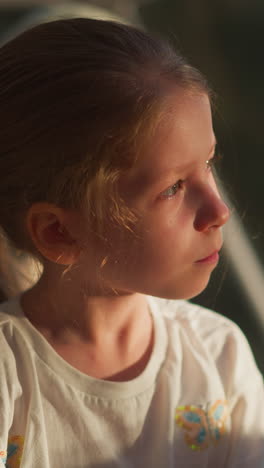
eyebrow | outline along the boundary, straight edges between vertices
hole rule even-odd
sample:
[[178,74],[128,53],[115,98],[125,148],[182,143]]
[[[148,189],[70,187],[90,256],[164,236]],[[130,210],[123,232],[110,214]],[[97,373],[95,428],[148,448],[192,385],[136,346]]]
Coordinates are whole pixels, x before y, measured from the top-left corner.
[[[171,174],[171,180],[177,173],[184,171],[194,163],[189,163],[189,164],[171,168],[159,171],[158,175],[150,172],[152,171],[145,171],[141,173],[136,177],[132,183],[132,186],[136,187],[137,193],[142,193],[146,191],[151,186],[155,185],[163,179],[167,178],[167,180]],[[218,141],[215,140],[208,153],[208,158],[214,151]],[[168,184],[170,183],[169,179]]]
[[[169,169],[165,169],[164,171],[160,171],[158,177],[151,178],[151,176],[145,175],[147,183],[149,183],[156,182],[154,181],[159,179],[160,181],[161,177],[165,177],[167,173],[169,176],[170,172],[171,174],[184,171],[193,165],[192,161],[187,164],[182,164]],[[215,151],[217,144],[217,140],[215,139],[213,144],[210,149],[208,153],[208,157],[209,157],[215,153]]]

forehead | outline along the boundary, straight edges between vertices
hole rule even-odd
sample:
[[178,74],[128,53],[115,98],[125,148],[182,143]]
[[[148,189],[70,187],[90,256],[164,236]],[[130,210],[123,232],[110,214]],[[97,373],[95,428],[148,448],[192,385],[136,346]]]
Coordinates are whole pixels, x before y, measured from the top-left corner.
[[189,166],[193,165],[208,156],[215,142],[215,138],[212,123],[211,109],[209,99],[206,94],[192,95],[188,93],[179,92],[169,98],[161,120],[155,131],[151,140],[146,144],[130,174],[131,178],[144,179],[149,179],[170,172],[176,173],[182,171]]

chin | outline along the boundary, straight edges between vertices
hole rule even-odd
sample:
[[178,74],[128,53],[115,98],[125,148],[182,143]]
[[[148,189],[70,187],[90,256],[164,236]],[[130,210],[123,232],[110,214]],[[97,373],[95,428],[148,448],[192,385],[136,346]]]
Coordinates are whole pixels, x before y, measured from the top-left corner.
[[196,288],[193,288],[191,291],[187,292],[186,293],[182,299],[188,300],[193,298],[197,296],[205,290],[209,282],[209,278],[205,283]]
[[158,294],[153,294],[151,295],[155,296],[170,300],[188,300],[193,298],[197,296],[205,290],[209,282],[210,278],[210,276],[204,280],[202,283],[202,281],[196,282],[192,282],[188,288],[187,281],[184,285],[180,285],[176,288],[175,289],[175,285],[171,285],[171,287],[159,292]]

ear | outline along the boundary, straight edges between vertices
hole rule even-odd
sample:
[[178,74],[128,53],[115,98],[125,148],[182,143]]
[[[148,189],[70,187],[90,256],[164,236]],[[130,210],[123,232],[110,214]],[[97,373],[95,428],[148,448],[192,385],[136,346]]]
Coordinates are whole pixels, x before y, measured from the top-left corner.
[[66,265],[71,265],[77,262],[80,252],[77,240],[72,235],[70,227],[70,216],[67,210],[60,208],[55,205],[47,203],[35,203],[30,208],[27,214],[26,223],[27,230],[29,233],[33,243],[37,250],[43,257],[57,264]]

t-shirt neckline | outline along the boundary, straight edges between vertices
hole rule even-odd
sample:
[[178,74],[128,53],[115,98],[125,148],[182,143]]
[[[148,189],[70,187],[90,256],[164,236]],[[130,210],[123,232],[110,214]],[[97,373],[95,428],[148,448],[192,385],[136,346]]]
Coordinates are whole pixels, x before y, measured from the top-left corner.
[[108,399],[123,399],[138,395],[153,386],[166,355],[168,340],[166,329],[161,313],[154,297],[147,295],[150,313],[152,314],[154,327],[154,344],[150,359],[142,373],[134,379],[128,381],[118,382],[99,379],[91,377],[75,368],[60,356],[46,339],[34,326],[25,315],[20,303],[20,295],[6,303],[12,315],[12,321],[15,322],[19,321],[18,329],[23,336],[27,345],[31,347],[32,351],[49,370],[51,374],[56,374],[56,378],[62,379],[69,385],[81,391],[97,397]]

